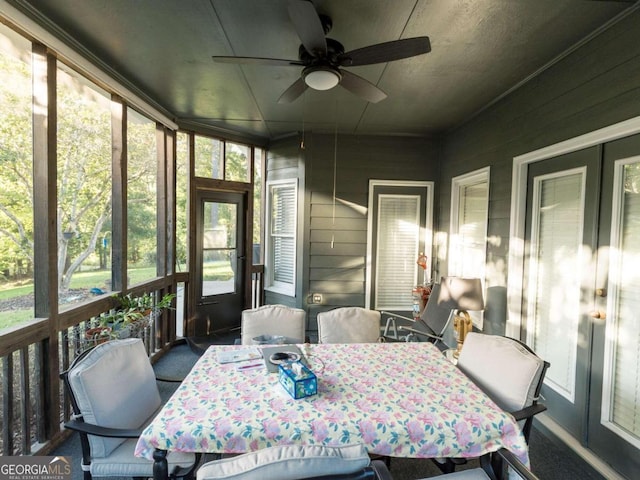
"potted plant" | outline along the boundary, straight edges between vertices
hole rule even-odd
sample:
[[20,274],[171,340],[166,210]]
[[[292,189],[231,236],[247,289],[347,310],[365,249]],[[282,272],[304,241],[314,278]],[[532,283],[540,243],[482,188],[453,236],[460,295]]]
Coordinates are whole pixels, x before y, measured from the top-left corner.
[[120,305],[120,308],[134,310],[140,313],[144,316],[148,316],[153,313],[157,313],[163,310],[170,309],[172,308],[172,302],[176,295],[174,294],[166,294],[156,303],[154,296],[148,293],[144,293],[143,295],[134,297],[132,294],[123,295],[119,294],[114,295]]
[[146,293],[140,296],[114,294],[113,297],[117,300],[118,304],[115,308],[99,316],[99,325],[85,331],[85,340],[92,346],[114,338],[127,338],[131,336],[136,336],[151,322],[151,315],[172,308],[172,302],[176,294],[165,294],[157,303],[152,294]]

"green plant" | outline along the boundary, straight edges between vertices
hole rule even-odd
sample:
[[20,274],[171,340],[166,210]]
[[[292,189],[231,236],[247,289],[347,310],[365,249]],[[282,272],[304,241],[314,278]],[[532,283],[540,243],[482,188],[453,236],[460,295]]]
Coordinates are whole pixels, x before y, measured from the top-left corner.
[[123,310],[129,310],[140,313],[144,315],[154,312],[156,313],[168,309],[172,309],[172,302],[176,295],[174,294],[165,294],[157,303],[153,294],[145,293],[139,296],[134,296],[131,294],[124,295],[118,294],[113,295],[119,303],[119,308]]
[[112,330],[117,330],[135,321],[140,319],[144,316],[141,311],[136,308],[128,307],[124,308],[120,307],[105,313],[100,316],[100,326],[108,326],[112,328]]

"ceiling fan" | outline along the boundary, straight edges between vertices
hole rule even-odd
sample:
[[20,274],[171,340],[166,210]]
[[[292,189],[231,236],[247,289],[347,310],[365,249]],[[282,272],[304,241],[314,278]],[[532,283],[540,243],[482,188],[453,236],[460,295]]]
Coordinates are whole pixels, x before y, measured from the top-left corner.
[[318,90],[328,90],[339,84],[348,91],[372,103],[376,103],[386,98],[386,93],[365,79],[341,67],[360,66],[387,62],[406,58],[430,52],[431,48],[429,38],[425,36],[397,40],[373,45],[345,52],[342,43],[325,36],[331,29],[333,21],[327,16],[319,14],[309,0],[289,0],[288,7],[289,16],[302,43],[299,48],[299,60],[293,60],[257,57],[213,56],[213,60],[217,62],[247,64],[258,64],[276,66],[303,66],[301,78],[292,84],[278,99],[278,103],[289,103],[295,101],[309,87]]

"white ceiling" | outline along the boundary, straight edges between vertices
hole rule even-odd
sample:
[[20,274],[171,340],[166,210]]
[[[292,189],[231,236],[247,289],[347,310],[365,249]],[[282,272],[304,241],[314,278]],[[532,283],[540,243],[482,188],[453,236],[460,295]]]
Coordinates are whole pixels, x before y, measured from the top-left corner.
[[401,135],[436,135],[455,128],[583,41],[599,41],[593,34],[637,2],[626,0],[313,0],[317,10],[333,18],[333,30],[327,35],[341,42],[347,51],[377,43],[417,36],[429,36],[432,48],[431,53],[389,63],[348,68],[388,93],[388,98],[372,105],[339,87],[323,92],[309,90],[292,104],[277,104],[278,97],[299,77],[301,68],[213,63],[211,55],[229,55],[297,59],[300,41],[288,16],[286,0],[8,0],[43,24],[53,23],[61,32],[88,48],[95,58],[120,74],[132,89],[142,91],[180,123],[205,125],[266,140],[282,137],[303,129],[334,132],[336,125],[341,133]]

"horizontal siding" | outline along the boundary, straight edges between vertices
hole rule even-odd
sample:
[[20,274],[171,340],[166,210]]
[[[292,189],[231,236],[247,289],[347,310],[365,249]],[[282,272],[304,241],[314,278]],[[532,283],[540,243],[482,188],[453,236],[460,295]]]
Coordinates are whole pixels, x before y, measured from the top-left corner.
[[[309,202],[309,216],[306,220],[309,244],[305,270],[309,282],[307,288],[308,293],[322,293],[323,305],[309,305],[310,329],[316,312],[342,306],[365,306],[366,268],[369,189],[369,180],[436,180],[437,174],[438,145],[434,140],[414,138],[338,136],[337,157],[334,159],[334,136],[313,134],[312,148],[306,150],[306,178]],[[334,161],[336,176],[334,205]]]
[[[458,175],[487,166],[491,167],[488,235],[487,282],[488,287],[506,287],[508,279],[507,269],[509,246],[512,162],[514,157],[640,115],[640,13],[637,11],[587,43],[459,128],[447,134],[443,141],[442,171],[439,180],[439,231],[449,232],[450,189],[451,179]],[[493,295],[486,300],[485,323],[492,333],[503,333],[506,320],[506,295]]]

